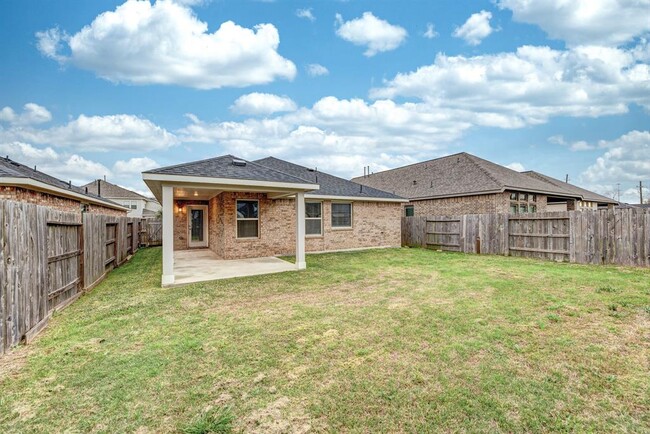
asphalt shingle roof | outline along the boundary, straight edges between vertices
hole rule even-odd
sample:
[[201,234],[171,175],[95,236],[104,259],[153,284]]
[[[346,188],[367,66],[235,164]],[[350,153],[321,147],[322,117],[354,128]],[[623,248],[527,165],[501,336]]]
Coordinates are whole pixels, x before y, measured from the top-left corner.
[[566,191],[571,194],[581,196],[585,201],[598,202],[602,202],[616,204],[617,202],[613,199],[596,193],[574,185],[557,179],[534,171],[521,172],[528,176],[541,180]]
[[509,169],[505,167],[464,152],[373,174],[367,176],[354,178],[353,181],[392,192],[398,195],[412,199],[418,199],[475,195],[499,192],[506,190],[520,190],[547,194],[563,197],[583,197],[576,191],[569,191],[545,180]]
[[51,186],[67,190],[86,196],[95,200],[99,200],[108,204],[115,206],[122,206],[114,202],[100,197],[94,194],[85,192],[85,188],[78,187],[47,174],[7,158],[0,158],[0,178],[22,178],[35,180]]
[[[225,155],[218,157],[150,170],[142,173],[205,177],[260,181],[307,184],[312,182],[305,179],[282,172],[266,166],[230,155]],[[247,163],[242,166],[234,165],[232,160],[240,160]]]
[[91,182],[81,187],[88,190],[88,192],[94,195],[98,195],[100,192],[102,197],[107,198],[134,199],[145,200],[153,200],[130,190],[100,179]]
[[402,199],[401,197],[391,193],[367,186],[322,172],[292,163],[273,157],[259,159],[254,162],[266,167],[304,179],[308,180],[308,182],[318,184],[320,188],[308,193],[315,195],[349,197],[375,199]]

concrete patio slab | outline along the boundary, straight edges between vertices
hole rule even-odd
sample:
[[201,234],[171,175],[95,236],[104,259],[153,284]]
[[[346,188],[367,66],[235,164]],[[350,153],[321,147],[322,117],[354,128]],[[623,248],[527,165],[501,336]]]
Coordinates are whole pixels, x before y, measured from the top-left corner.
[[166,286],[177,286],[197,282],[274,273],[297,270],[296,265],[275,257],[269,257],[235,260],[227,260],[219,259],[215,253],[208,249],[198,249],[194,250],[188,250],[174,251],[174,283]]

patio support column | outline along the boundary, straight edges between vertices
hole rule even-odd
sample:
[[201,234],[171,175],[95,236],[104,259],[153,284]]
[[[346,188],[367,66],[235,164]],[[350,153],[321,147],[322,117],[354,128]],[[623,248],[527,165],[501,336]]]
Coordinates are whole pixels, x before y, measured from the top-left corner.
[[305,207],[304,192],[298,192],[296,196],[295,204],[296,208],[296,266],[297,270],[306,269],[305,252]]
[[162,274],[162,285],[166,286],[174,283],[174,268],[173,229],[174,225],[173,218],[173,209],[174,205],[173,198],[173,186],[163,185],[162,190],[162,256],[163,269]]

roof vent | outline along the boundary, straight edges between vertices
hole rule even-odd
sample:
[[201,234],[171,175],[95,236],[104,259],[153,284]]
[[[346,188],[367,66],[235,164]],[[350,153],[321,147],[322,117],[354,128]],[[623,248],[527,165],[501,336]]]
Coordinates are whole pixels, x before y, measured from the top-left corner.
[[413,180],[413,185],[417,185],[417,180]]
[[242,167],[246,166],[246,161],[239,159],[233,159],[232,161],[232,165]]

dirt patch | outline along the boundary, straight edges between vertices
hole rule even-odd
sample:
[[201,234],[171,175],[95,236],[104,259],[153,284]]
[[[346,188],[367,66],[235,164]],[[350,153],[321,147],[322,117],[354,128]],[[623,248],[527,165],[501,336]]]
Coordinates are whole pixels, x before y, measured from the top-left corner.
[[22,346],[11,351],[4,355],[0,355],[0,384],[9,377],[15,377],[22,369],[26,365],[30,350],[28,347]]
[[291,402],[288,397],[283,396],[261,409],[253,411],[249,416],[244,419],[243,426],[243,432],[255,434],[301,434],[309,432],[312,428],[312,422],[309,416],[305,412],[302,406]]

